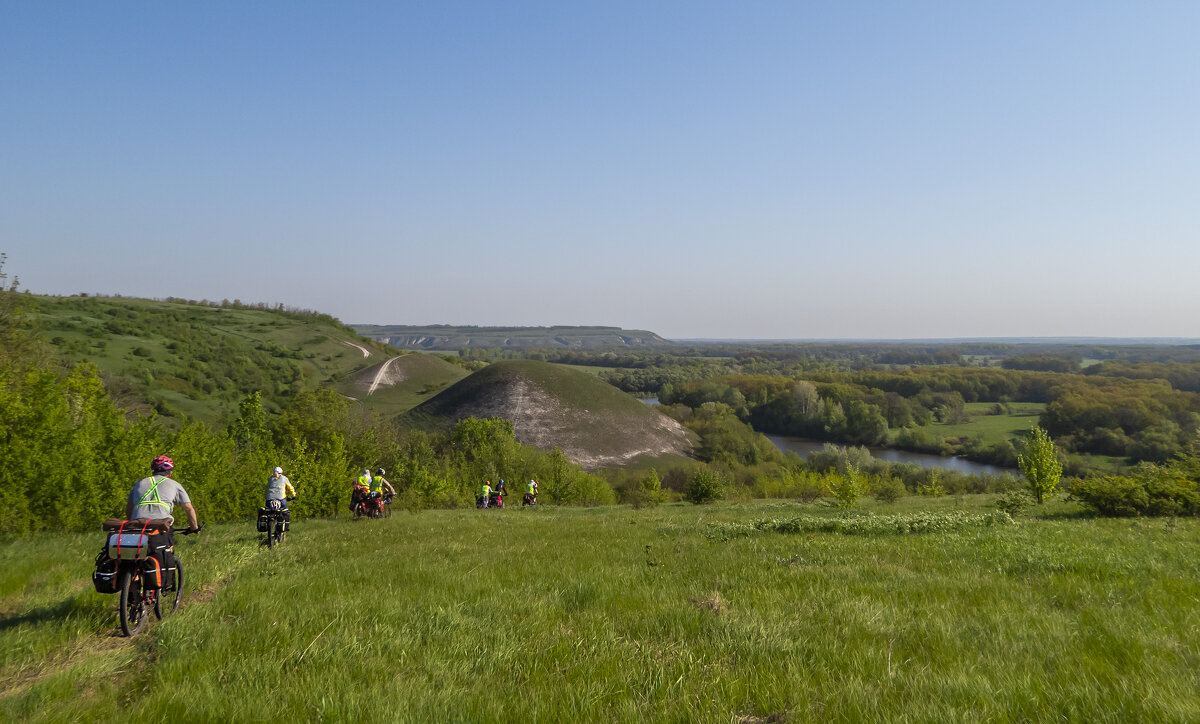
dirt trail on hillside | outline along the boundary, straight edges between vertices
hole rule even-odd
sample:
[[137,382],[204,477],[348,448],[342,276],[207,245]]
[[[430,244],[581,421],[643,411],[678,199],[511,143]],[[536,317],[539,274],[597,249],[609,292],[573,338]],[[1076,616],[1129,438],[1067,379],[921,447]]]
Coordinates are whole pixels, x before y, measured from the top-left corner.
[[392,363],[400,357],[396,356],[388,359],[380,366],[374,377],[366,394],[368,396],[376,391],[379,386],[392,386],[406,379],[404,371],[397,365],[393,371]]
[[370,350],[358,344],[344,340],[341,340],[343,344],[353,347],[361,351],[364,358],[370,357]]

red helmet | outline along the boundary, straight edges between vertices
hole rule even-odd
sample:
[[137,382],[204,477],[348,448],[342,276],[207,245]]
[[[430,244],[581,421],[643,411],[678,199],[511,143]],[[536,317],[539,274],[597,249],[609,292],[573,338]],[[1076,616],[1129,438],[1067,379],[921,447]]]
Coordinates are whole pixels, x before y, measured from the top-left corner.
[[168,473],[174,469],[175,465],[172,459],[164,455],[152,459],[151,466],[152,473]]

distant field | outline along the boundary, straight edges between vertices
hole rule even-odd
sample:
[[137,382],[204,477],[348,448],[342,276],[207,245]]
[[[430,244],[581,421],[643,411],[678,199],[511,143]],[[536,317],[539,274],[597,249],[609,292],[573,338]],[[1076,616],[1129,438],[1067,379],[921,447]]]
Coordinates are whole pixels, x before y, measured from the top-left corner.
[[598,377],[603,372],[608,372],[623,368],[613,367],[582,365],[558,364],[558,366],[564,367],[575,370],[584,372]]
[[[0,719],[7,721],[490,721],[755,722],[778,721],[1200,721],[1200,572],[1200,520],[1093,520],[1066,503],[1050,503],[1040,517],[1018,523],[920,534],[756,533],[723,540],[713,534],[728,525],[796,516],[837,517],[840,513],[821,504],[759,503],[697,507],[434,511],[377,521],[299,521],[281,549],[264,549],[251,524],[211,526],[179,546],[193,591],[180,611],[133,640],[116,637],[115,597],[92,593],[87,578],[101,534],[35,537],[0,546]],[[896,506],[869,506],[878,513],[906,512],[934,522],[989,509],[990,497],[906,499]]]
[[1038,421],[1039,416],[1046,406],[1041,403],[1010,403],[1011,413],[997,415],[989,414],[995,403],[966,403],[965,410],[971,422],[960,424],[931,423],[928,428],[931,432],[943,437],[973,437],[980,434],[988,444],[1004,440],[1023,437]]

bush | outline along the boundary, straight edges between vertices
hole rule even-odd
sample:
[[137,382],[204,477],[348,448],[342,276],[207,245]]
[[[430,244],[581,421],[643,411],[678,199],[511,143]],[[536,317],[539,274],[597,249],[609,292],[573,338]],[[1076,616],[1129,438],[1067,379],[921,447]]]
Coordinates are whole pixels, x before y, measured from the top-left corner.
[[896,502],[907,494],[907,490],[901,481],[892,477],[888,477],[880,480],[871,487],[870,492],[873,497],[878,501],[891,504]]
[[1200,514],[1200,493],[1195,482],[1169,469],[1151,467],[1133,476],[1104,476],[1075,480],[1071,488],[1071,496],[1095,509],[1102,515],[1113,517],[1147,515],[1155,516],[1172,515],[1182,515],[1195,516]]
[[865,482],[858,466],[852,463],[847,463],[845,474],[832,477],[830,486],[834,496],[837,500],[839,507],[848,508],[854,507],[865,490]]
[[652,469],[648,474],[624,490],[624,499],[636,509],[644,507],[655,507],[662,503],[665,497],[660,478],[656,470]]
[[927,482],[918,485],[917,491],[920,496],[939,497],[946,495],[946,491],[941,482],[941,472],[937,469],[931,469],[929,472]]
[[684,492],[685,498],[694,504],[700,504],[709,503],[724,498],[725,482],[724,477],[717,472],[709,468],[704,468],[695,472],[691,477]]
[[1014,518],[1025,511],[1034,502],[1031,496],[1023,490],[1010,490],[999,497],[996,503],[996,507],[1005,512],[1010,516]]

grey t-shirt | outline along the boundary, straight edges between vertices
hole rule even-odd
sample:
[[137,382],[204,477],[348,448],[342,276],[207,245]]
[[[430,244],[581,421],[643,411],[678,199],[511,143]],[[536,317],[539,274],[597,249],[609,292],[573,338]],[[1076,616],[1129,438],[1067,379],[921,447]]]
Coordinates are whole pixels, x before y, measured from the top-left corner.
[[132,518],[169,519],[173,522],[172,510],[175,506],[191,502],[187,492],[177,481],[165,476],[154,476],[137,481],[126,500],[134,505]]
[[266,501],[275,500],[284,500],[286,496],[286,486],[291,483],[286,476],[279,474],[280,475],[268,477],[266,496]]

